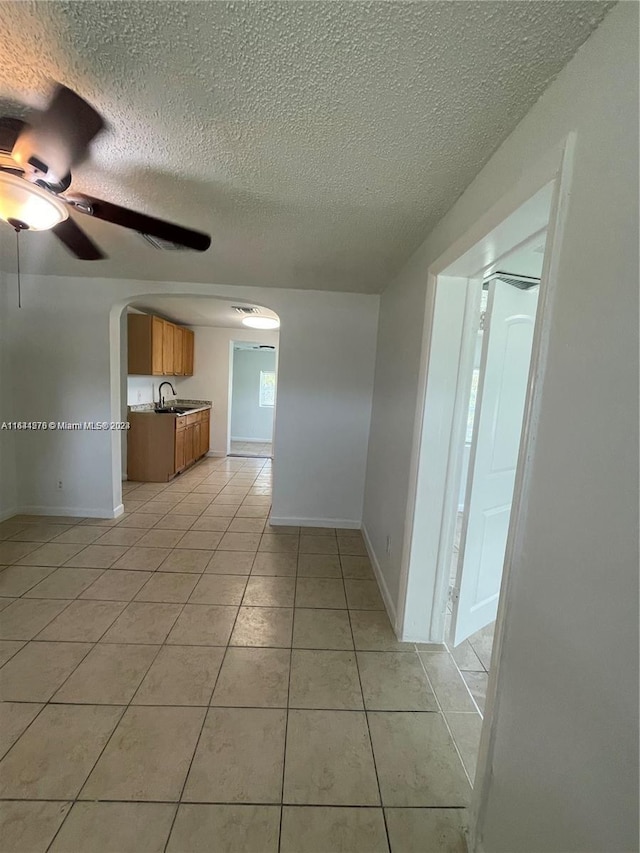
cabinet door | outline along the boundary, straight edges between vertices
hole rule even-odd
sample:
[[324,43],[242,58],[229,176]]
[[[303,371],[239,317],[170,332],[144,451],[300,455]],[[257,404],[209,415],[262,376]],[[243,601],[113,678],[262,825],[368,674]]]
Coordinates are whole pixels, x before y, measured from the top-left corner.
[[178,326],[174,326],[174,348],[173,371],[174,375],[184,375],[184,353],[183,332],[183,328]]
[[162,350],[163,374],[168,375],[173,375],[174,359],[174,325],[165,321],[163,324],[163,339]]
[[201,423],[201,436],[200,455],[206,454],[209,450],[209,438],[210,426],[209,413],[205,411],[205,415]]
[[192,376],[194,371],[194,331],[183,327],[183,369],[184,375]]
[[185,435],[185,465],[189,465],[193,462],[195,457],[194,440],[194,425],[188,425],[184,431]]
[[175,438],[175,448],[174,471],[177,472],[183,469],[186,463],[185,456],[185,439],[186,431],[185,427],[180,429],[176,429]]
[[162,375],[164,371],[164,331],[165,321],[157,317],[153,317],[151,329],[151,359],[152,375]]
[[201,423],[197,423],[193,425],[194,437],[193,441],[194,453],[194,460],[200,457],[201,453],[200,449],[201,445]]

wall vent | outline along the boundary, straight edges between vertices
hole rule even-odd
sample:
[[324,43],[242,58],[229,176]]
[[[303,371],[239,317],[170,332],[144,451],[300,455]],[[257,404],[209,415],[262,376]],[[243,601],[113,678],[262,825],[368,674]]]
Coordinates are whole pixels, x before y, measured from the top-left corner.
[[260,314],[259,309],[255,307],[245,306],[232,306],[234,310],[238,313],[244,316],[249,315]]
[[491,280],[498,279],[519,289],[527,290],[540,284],[540,278],[526,276],[504,272],[496,271],[483,281],[483,287],[487,289]]

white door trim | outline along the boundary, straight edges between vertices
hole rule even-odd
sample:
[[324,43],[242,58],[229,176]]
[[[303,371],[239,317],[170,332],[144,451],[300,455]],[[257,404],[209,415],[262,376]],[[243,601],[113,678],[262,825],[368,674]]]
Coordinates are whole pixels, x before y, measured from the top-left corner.
[[[552,197],[537,319],[534,336],[530,377],[508,537],[482,736],[470,817],[470,851],[480,850],[482,825],[498,704],[496,687],[504,637],[503,632],[504,612],[509,595],[509,575],[512,558],[520,539],[520,517],[525,513],[539,411],[537,403],[544,374],[558,270],[558,258],[569,199],[575,134],[571,133],[523,176],[517,184],[429,267],[417,403],[414,422],[404,545],[402,554],[396,632],[400,639],[440,643],[444,635],[442,588],[446,582],[443,555],[450,530],[446,509],[453,491],[457,506],[457,484],[449,461],[452,432],[459,424],[454,415],[456,395],[463,392],[460,381],[452,384],[448,403],[451,413],[449,429],[434,430],[436,444],[430,443],[430,457],[445,466],[444,479],[434,487],[439,494],[432,500],[431,513],[416,518],[421,499],[418,487],[428,480],[420,454],[426,436],[433,427],[433,413],[427,410],[429,368],[438,284],[450,284],[452,275],[470,279],[494,265],[503,256],[542,227],[542,223],[530,222],[529,233],[522,229],[515,235],[505,221],[548,185],[552,184]],[[453,332],[457,337],[457,377],[465,357],[461,322]],[[426,546],[429,559],[425,559],[425,548],[417,556],[415,544],[419,537]],[[449,282],[438,282],[438,276],[446,271]]]
[[[495,621],[502,578],[507,535],[522,433],[522,421],[531,372],[531,353],[540,290],[538,286],[523,290],[497,278],[489,284],[472,438],[465,489],[465,507],[461,527],[452,606],[451,630],[445,641],[455,646],[474,633]],[[500,430],[504,439],[506,418],[511,418],[508,431],[513,443],[510,448],[497,439],[494,430]],[[451,457],[461,459],[464,451],[462,441],[451,447]],[[499,525],[490,532],[486,525],[491,517]],[[445,611],[447,600],[444,596],[440,598],[441,610]],[[445,500],[445,509],[451,499],[450,491]],[[491,558],[485,548],[494,549]],[[507,357],[510,340],[513,347]],[[470,399],[465,389],[464,401]],[[459,496],[460,485],[454,493]]]
[[[557,186],[560,182],[556,180],[560,174],[566,172],[566,162],[573,147],[573,133],[527,173],[512,190],[487,211],[466,233],[452,244],[429,268],[417,399],[414,421],[403,553],[401,559],[398,607],[395,629],[398,636],[407,641],[442,642],[443,632],[431,623],[435,594],[442,582],[435,572],[433,564],[426,566],[422,556],[418,567],[414,540],[419,536],[429,542],[431,555],[437,555],[439,539],[443,530],[442,507],[445,498],[444,483],[453,481],[453,471],[446,475],[453,422],[430,438],[438,441],[437,447],[432,443],[430,457],[440,459],[440,500],[430,507],[430,512],[416,517],[421,476],[421,450],[426,431],[432,424],[425,407],[428,391],[428,381],[436,305],[439,286],[452,284],[455,279],[461,284],[477,277],[485,269],[494,268],[499,259],[547,224],[525,215],[518,231],[505,222],[552,182]],[[464,299],[459,298],[457,326],[449,329],[452,353],[459,363],[462,355],[464,311]],[[548,312],[551,304],[549,288],[541,286],[539,313]],[[455,389],[460,368],[458,363],[451,373],[453,377],[449,402],[452,417],[456,400]],[[409,588],[419,575],[423,576],[420,595],[412,595]],[[545,265],[556,229],[550,222]],[[425,581],[432,595],[424,596]],[[446,270],[447,281],[441,274]]]
[[549,220],[548,233],[541,280],[537,318],[533,338],[529,386],[525,403],[521,440],[501,589],[492,654],[483,728],[481,738],[475,784],[470,813],[470,850],[482,850],[482,830],[490,778],[499,701],[498,684],[499,665],[505,640],[504,617],[510,593],[511,565],[514,554],[520,550],[522,543],[522,518],[526,516],[538,421],[540,416],[540,399],[544,373],[546,368],[553,307],[558,283],[560,248],[562,244],[570,196],[576,135],[572,132],[565,140],[554,180],[554,194]]

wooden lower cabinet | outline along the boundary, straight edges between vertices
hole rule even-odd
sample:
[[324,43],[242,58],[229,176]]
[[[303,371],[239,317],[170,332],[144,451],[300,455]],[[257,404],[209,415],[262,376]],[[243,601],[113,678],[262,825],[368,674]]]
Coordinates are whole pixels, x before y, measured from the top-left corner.
[[129,479],[142,482],[166,482],[206,454],[209,450],[210,410],[203,411],[177,417],[149,412],[129,414],[130,429],[127,435],[127,475]]
[[209,448],[210,414],[209,409],[176,419],[175,458],[175,474],[188,467],[208,452]]
[[209,411],[205,412],[206,417],[203,418],[201,422],[200,439],[200,448],[199,457],[204,455],[210,450],[210,418]]
[[188,425],[185,429],[185,468],[196,460],[194,444],[194,425]]
[[197,422],[192,426],[193,432],[193,446],[194,458],[198,458],[200,456],[201,438],[201,423]]
[[178,427],[176,424],[175,437],[174,464],[174,472],[182,471],[185,467],[186,461],[186,453],[185,438],[186,430],[184,426]]

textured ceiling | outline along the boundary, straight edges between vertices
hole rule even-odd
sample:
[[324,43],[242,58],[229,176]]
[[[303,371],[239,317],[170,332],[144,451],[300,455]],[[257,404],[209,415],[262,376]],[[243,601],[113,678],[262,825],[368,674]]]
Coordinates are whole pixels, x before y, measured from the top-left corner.
[[[95,145],[92,158],[75,171],[74,188],[211,232],[214,245],[205,255],[160,253],[144,245],[137,235],[82,217],[82,223],[111,257],[92,264],[71,259],[50,234],[23,234],[23,270],[61,274],[376,292],[380,291],[596,26],[613,3],[544,0],[540,2],[267,2],[3,2],[0,8],[0,113],[18,114],[17,103],[43,106],[51,79],[61,80],[95,104],[111,126]],[[3,268],[13,265],[13,238],[8,228],[2,227]]]

